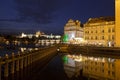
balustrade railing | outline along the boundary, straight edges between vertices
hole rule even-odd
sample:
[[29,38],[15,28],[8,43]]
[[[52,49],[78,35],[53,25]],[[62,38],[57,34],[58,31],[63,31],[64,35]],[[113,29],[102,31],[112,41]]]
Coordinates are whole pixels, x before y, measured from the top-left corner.
[[57,47],[53,46],[54,47],[45,48],[37,50],[33,50],[28,52],[22,53],[23,52],[19,52],[16,54],[12,53],[11,55],[5,54],[5,56],[4,57],[0,57],[0,80],[2,80],[2,77],[7,77],[11,74],[14,74],[16,72],[20,71],[20,70],[25,68],[35,62],[41,59],[42,58],[43,58],[51,54],[56,52],[57,51]]

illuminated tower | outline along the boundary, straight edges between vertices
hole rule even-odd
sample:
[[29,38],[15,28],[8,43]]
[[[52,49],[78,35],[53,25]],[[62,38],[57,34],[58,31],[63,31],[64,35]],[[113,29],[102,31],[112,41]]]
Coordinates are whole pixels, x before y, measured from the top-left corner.
[[115,25],[115,39],[116,47],[120,47],[120,0],[115,0],[115,22],[116,20]]

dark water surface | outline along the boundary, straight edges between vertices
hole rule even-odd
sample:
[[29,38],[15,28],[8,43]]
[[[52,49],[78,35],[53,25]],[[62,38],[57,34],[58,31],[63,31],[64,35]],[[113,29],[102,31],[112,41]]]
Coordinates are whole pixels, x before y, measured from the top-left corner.
[[68,78],[64,71],[64,70],[61,58],[58,54],[57,56],[56,56],[43,68],[40,73],[36,75],[36,79],[34,80],[68,80]]
[[37,73],[35,80],[87,80],[87,79],[81,76],[76,76],[78,77],[73,76],[70,78],[66,75],[69,75],[65,73],[64,64],[62,58],[64,56],[59,55],[55,56],[40,72],[39,73],[38,75]]

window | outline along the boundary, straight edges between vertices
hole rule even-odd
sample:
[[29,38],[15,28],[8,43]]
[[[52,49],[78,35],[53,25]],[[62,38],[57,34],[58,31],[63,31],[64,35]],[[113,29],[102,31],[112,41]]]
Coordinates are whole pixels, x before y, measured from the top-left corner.
[[108,37],[108,40],[110,40],[110,34]]
[[92,71],[92,66],[91,69]]
[[89,36],[87,39],[89,40]]
[[103,74],[104,73],[104,69],[102,69]]
[[94,37],[91,37],[91,41],[93,38]]
[[102,63],[102,68],[104,65],[104,63]]
[[114,68],[115,67],[113,62],[112,64],[112,68]]
[[108,71],[108,75],[110,75],[110,71]]
[[108,32],[109,34],[111,31],[109,27]]
[[95,71],[97,71],[97,68],[95,68]]
[[95,65],[97,65],[97,62],[95,62]]
[[110,68],[111,63],[108,63],[108,68]]
[[97,29],[96,32],[97,34]]
[[114,40],[114,35],[112,35],[112,40]]
[[104,36],[102,36],[103,41],[104,40]]
[[112,71],[112,76],[115,76],[115,72]]
[[112,28],[112,32],[115,32],[114,28]]
[[104,30],[102,30],[102,33],[104,33]]
[[97,41],[97,36],[95,38]]
[[86,36],[85,39],[86,41]]

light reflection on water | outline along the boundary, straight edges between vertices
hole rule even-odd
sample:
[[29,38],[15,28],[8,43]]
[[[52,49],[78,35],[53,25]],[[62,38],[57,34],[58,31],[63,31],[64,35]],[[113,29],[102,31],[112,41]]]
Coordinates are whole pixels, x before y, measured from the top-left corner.
[[[83,62],[82,64],[81,59],[80,57],[82,56],[69,55],[64,55],[62,58],[64,66],[65,73],[66,73],[69,78],[72,78],[74,76],[78,76],[79,75],[79,71],[83,68],[82,67]],[[78,57],[79,57],[79,58],[78,59]]]
[[6,43],[8,44],[2,43],[0,43],[0,56],[5,56],[5,54],[11,55],[11,53],[13,53],[18,54],[16,53],[21,52],[32,51],[34,48],[34,50],[38,50],[38,48],[42,48],[47,46],[43,45],[35,46],[35,44],[24,44],[16,45],[12,43]]
[[40,48],[30,48],[22,47],[18,47],[20,48],[12,49],[1,49],[0,52],[0,56],[5,56],[5,54],[11,55],[13,53],[17,54],[19,52],[23,52],[21,53],[34,50],[38,50]]
[[64,68],[65,72],[70,79],[71,77],[80,75],[80,70],[82,70],[82,76],[88,77],[89,78],[93,78],[99,80],[120,80],[120,59],[116,58],[112,58],[107,56],[107,57],[92,56],[78,55],[64,55],[62,58],[62,59],[64,63]]

